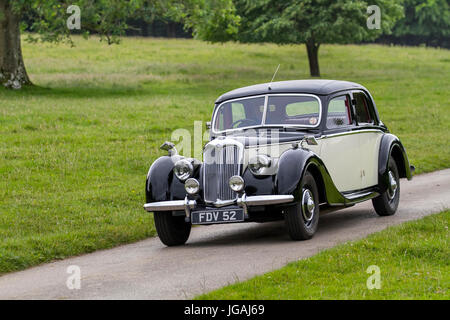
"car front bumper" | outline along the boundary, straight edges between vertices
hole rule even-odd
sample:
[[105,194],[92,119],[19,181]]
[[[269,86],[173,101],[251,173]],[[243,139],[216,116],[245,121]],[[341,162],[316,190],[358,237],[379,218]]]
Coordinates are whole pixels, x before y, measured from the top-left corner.
[[[244,194],[238,198],[235,204],[241,207],[243,207],[246,212],[248,207],[255,206],[259,206],[280,204],[293,202],[295,196],[289,195],[267,195],[251,196],[247,196]],[[147,203],[144,205],[144,209],[149,212],[168,211],[185,211],[187,216],[189,216],[189,212],[197,207],[197,202],[194,200],[189,200],[187,197],[183,200],[178,200],[166,201]]]

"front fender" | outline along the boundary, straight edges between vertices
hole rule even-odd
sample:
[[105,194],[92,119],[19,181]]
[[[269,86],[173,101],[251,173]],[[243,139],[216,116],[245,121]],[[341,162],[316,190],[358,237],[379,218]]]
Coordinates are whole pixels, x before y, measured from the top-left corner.
[[182,184],[173,174],[173,168],[176,161],[182,157],[177,156],[162,156],[155,161],[151,166],[148,173],[146,181],[146,203],[160,201],[173,200],[177,193],[179,193],[183,200],[184,197],[184,188]]
[[310,158],[314,156],[313,152],[303,149],[289,149],[282,154],[280,158],[278,163],[277,182],[277,193],[283,195],[293,194],[297,187],[300,182],[305,170],[306,164]]
[[410,181],[412,178],[413,168],[410,164],[404,147],[399,139],[395,135],[391,134],[385,134],[382,138],[380,144],[378,164],[378,183],[380,188],[382,192],[388,188],[389,184],[389,178],[388,173],[389,169],[389,159],[391,155],[394,159],[396,163],[399,172],[400,178],[406,178]]

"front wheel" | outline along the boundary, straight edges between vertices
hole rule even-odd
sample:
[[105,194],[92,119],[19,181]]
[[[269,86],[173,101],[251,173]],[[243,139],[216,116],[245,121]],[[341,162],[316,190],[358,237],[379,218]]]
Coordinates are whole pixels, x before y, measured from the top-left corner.
[[387,216],[394,215],[397,209],[399,204],[400,194],[400,184],[399,175],[397,167],[395,160],[391,156],[389,160],[389,167],[388,171],[389,181],[389,185],[385,192],[384,192],[379,196],[373,199],[372,200],[373,206],[377,214],[381,216]]
[[300,198],[300,202],[287,209],[285,215],[285,225],[292,240],[306,240],[312,238],[317,229],[319,218],[319,199],[317,185],[312,175],[308,171],[303,178],[298,190]]
[[191,224],[186,222],[184,216],[173,216],[171,212],[154,212],[154,218],[156,230],[161,242],[168,246],[175,246],[184,244],[188,239],[190,234],[191,228]]

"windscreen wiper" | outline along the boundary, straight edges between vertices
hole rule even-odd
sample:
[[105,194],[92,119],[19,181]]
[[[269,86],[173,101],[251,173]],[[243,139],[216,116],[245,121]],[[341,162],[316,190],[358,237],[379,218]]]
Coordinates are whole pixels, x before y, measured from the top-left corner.
[[289,127],[283,127],[279,129],[283,130],[285,132],[318,132],[318,130],[313,128],[307,128]]

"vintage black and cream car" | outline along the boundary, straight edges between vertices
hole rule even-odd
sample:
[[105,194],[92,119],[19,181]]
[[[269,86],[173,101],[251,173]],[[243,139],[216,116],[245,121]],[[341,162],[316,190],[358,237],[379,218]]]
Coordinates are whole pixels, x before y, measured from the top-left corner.
[[411,179],[414,167],[410,165],[404,148],[398,138],[390,133],[379,117],[374,101],[368,90],[359,84],[343,81],[321,80],[297,80],[255,85],[234,90],[224,94],[216,100],[210,126],[210,141],[204,146],[203,161],[178,155],[173,143],[167,142],[160,147],[169,153],[157,159],[151,166],[147,177],[145,210],[153,212],[157,232],[162,242],[168,246],[184,244],[188,239],[192,225],[245,222],[260,222],[284,219],[289,236],[295,240],[310,239],[316,231],[320,214],[351,206],[357,203],[371,199],[376,212],[382,216],[393,215],[397,210],[400,194],[400,178]]

